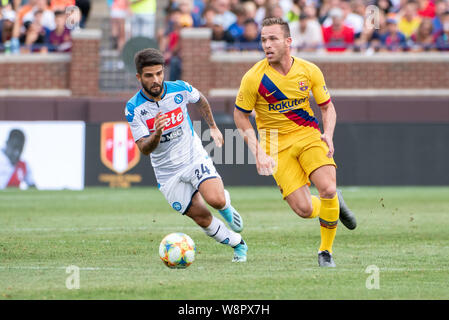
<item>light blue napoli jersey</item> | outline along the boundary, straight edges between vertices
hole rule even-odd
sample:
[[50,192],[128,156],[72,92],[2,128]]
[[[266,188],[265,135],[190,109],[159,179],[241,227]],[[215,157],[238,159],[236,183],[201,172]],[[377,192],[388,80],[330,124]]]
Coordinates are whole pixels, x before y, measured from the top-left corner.
[[155,101],[149,97],[141,90],[134,95],[128,102],[125,108],[125,114],[135,141],[152,134],[155,130],[154,124],[156,114],[160,112],[167,115],[168,122],[164,130],[159,144],[154,151],[150,154],[151,160],[158,183],[162,184],[186,166],[199,158],[207,156],[200,139],[194,130],[187,108],[187,104],[197,102],[200,98],[200,94],[198,90],[190,85],[186,82],[179,80],[177,81],[165,81],[163,95],[161,101]]

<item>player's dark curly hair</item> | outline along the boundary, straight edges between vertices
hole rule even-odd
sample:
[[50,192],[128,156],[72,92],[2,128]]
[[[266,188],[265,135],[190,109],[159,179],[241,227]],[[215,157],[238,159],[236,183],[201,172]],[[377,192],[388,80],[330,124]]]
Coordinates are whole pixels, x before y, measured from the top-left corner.
[[262,27],[276,25],[280,25],[283,31],[284,31],[284,35],[286,38],[291,36],[290,29],[288,23],[282,19],[281,18],[269,17],[270,18],[265,18],[262,22]]
[[136,69],[136,71],[140,74],[142,74],[143,68],[149,66],[160,65],[164,66],[165,65],[165,61],[161,51],[158,50],[153,48],[149,48],[140,51],[136,53],[134,58]]

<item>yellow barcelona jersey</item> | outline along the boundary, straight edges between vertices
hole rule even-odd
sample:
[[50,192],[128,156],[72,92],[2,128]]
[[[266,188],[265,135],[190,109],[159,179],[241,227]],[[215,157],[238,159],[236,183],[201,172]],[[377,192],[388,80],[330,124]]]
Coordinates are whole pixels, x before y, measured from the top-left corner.
[[269,65],[267,59],[258,62],[246,73],[242,79],[235,106],[238,110],[248,113],[255,109],[257,125],[261,142],[267,153],[280,152],[294,143],[313,134],[320,134],[319,124],[312,111],[309,100],[311,91],[318,105],[324,105],[330,102],[330,95],[327,89],[322,72],[315,64],[293,56],[292,67],[286,75],[281,74]]

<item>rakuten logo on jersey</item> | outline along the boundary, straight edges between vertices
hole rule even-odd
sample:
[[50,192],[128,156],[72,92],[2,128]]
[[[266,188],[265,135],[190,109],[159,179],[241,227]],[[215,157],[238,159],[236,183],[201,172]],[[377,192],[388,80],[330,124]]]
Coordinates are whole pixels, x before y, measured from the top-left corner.
[[[167,130],[175,127],[182,123],[184,119],[183,114],[181,107],[179,107],[167,113],[166,112],[167,118],[167,123],[164,130]],[[146,120],[147,125],[150,130],[150,132],[154,132],[155,130],[154,126],[155,118],[151,118],[151,119]]]

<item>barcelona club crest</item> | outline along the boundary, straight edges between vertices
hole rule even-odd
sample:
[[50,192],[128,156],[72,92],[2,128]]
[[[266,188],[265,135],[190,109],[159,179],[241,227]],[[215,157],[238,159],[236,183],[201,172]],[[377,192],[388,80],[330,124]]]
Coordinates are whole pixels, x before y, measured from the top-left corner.
[[300,81],[299,84],[299,89],[302,91],[307,91],[308,87],[308,85],[307,81]]
[[[109,182],[111,186],[129,187],[131,182],[140,182],[141,177],[133,177],[136,175],[122,175],[131,169],[139,163],[140,159],[140,153],[136,144],[135,143],[130,129],[128,123],[124,122],[106,122],[101,125],[101,135],[100,152],[102,164],[119,175],[104,174],[99,177],[100,181],[105,182]],[[135,181],[136,179],[140,181]]]

